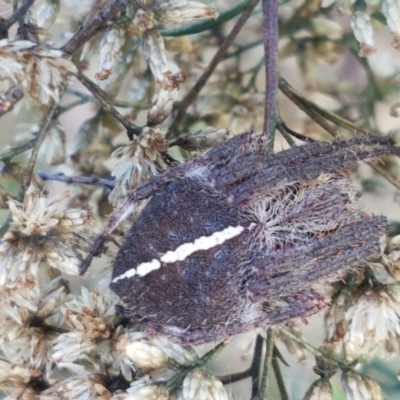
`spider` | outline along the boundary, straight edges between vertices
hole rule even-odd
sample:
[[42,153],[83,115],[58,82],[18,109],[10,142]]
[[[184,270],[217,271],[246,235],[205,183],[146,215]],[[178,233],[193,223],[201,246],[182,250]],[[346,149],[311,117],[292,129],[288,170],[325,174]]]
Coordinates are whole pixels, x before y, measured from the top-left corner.
[[387,224],[385,217],[371,215],[361,210],[357,203],[357,193],[348,178],[348,168],[356,165],[358,161],[400,152],[391,140],[384,137],[368,136],[337,140],[333,142],[314,142],[274,154],[268,154],[266,136],[247,131],[215,147],[200,156],[152,178],[131,191],[117,208],[81,266],[81,274],[85,272],[111,231],[133,211],[141,200],[150,199],[127,233],[114,262],[111,288],[120,298],[124,314],[150,329],[185,342],[200,343],[227,338],[256,328],[273,326],[293,318],[311,315],[327,305],[329,301],[317,289],[336,280],[339,269],[357,266],[363,261],[379,254],[378,239],[385,231]]

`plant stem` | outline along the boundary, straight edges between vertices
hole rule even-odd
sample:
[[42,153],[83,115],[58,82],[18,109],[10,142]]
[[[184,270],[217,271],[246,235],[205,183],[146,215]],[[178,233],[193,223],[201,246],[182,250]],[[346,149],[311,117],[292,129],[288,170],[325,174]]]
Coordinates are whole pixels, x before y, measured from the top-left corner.
[[269,137],[269,152],[273,153],[274,138],[276,125],[277,107],[278,77],[277,68],[277,53],[279,36],[278,19],[278,0],[262,0],[263,18],[263,35],[264,43],[265,65],[265,94],[264,115],[263,132]]

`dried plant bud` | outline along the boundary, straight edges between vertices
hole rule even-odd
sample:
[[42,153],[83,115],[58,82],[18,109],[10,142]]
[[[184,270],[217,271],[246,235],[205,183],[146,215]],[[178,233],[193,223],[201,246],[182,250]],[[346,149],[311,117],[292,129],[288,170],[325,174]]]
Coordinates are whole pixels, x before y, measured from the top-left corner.
[[367,376],[358,374],[352,370],[348,370],[342,373],[342,385],[348,400],[384,400],[380,390],[379,385]]
[[321,378],[313,383],[309,388],[303,398],[303,400],[334,400],[332,387],[328,379]]
[[181,396],[183,400],[206,400],[210,398],[217,400],[228,400],[228,396],[222,384],[216,377],[209,375],[199,368],[197,368],[188,373],[184,380],[182,390],[182,396]]
[[44,160],[50,165],[58,165],[64,163],[66,160],[66,140],[65,131],[63,125],[57,120],[53,120],[50,125],[39,151],[38,159]]
[[376,51],[374,46],[373,31],[370,16],[364,11],[357,10],[353,14],[350,20],[350,24],[353,31],[355,37],[360,44],[360,48],[359,57],[365,57],[370,55]]
[[52,98],[55,102],[59,102],[59,90],[62,83],[66,80],[68,72],[76,72],[77,70],[75,66],[72,62],[64,57],[62,51],[58,50],[50,49],[43,47],[38,47],[26,54],[25,59],[27,59],[26,72],[26,81],[28,93],[42,104],[48,104]]
[[164,351],[157,347],[145,341],[135,341],[127,344],[125,348],[126,354],[138,368],[145,370],[151,370],[160,368],[166,365],[168,358]]
[[139,137],[135,137],[131,142],[115,151],[112,155],[121,157],[112,174],[117,180],[114,190],[110,193],[110,201],[115,201],[121,196],[125,195],[127,191],[133,188],[141,182],[147,180],[152,176],[156,175],[167,167],[160,152],[168,150],[168,145],[161,130],[153,128],[145,128]]
[[154,384],[150,384],[148,378],[145,378],[134,382],[131,386],[127,391],[128,394],[122,399],[127,400],[169,400],[170,397],[168,391],[164,388],[160,386]]
[[130,33],[134,35],[139,36],[143,35],[144,33],[145,32],[154,28],[154,17],[153,13],[139,9],[138,9],[133,20],[131,24],[129,24],[127,29]]
[[201,151],[219,144],[226,140],[228,135],[228,129],[219,129],[212,127],[205,127],[205,128],[179,136],[176,141],[173,142],[173,145],[177,145],[188,151]]
[[400,335],[400,325],[398,317],[400,314],[400,286],[396,284],[394,285],[387,285],[380,288],[372,288],[363,293],[359,298],[355,299],[353,303],[346,313],[345,318],[348,324],[348,328],[343,340],[344,358],[350,362],[356,360],[367,360],[371,359],[389,337]]
[[37,12],[37,22],[38,26],[47,29],[52,26],[57,17],[59,13],[60,7],[60,0],[46,0],[40,7]]
[[151,70],[154,77],[157,82],[161,82],[165,80],[167,76],[171,74],[169,67],[168,62],[166,55],[164,43],[163,39],[160,33],[156,30],[147,30],[143,35],[143,47],[144,55],[149,64]]
[[161,124],[170,114],[173,108],[174,101],[176,101],[179,93],[178,89],[167,89],[161,88],[155,95],[152,104],[148,113],[147,122],[147,126],[155,126]]
[[189,23],[195,20],[207,18],[212,18],[216,19],[218,16],[215,5],[208,5],[195,1],[173,0],[163,2],[153,10],[156,19],[167,24],[180,24]]
[[198,358],[196,352],[191,348],[184,348],[179,344],[170,340],[165,336],[157,336],[148,339],[150,342],[162,350],[167,356],[175,361],[179,364],[184,365],[190,365],[194,363]]
[[331,345],[339,344],[340,345],[345,334],[348,326],[348,322],[345,318],[345,314],[349,307],[351,303],[352,297],[352,291],[349,287],[345,286],[336,294],[330,307],[328,311],[325,315],[325,320],[326,338],[325,342]]
[[125,28],[119,25],[115,24],[105,32],[103,36],[99,46],[100,50],[97,72],[95,76],[97,80],[104,80],[109,77],[120,54],[126,38],[126,32]]
[[393,45],[396,49],[400,49],[400,0],[382,0],[381,8],[382,12],[386,18],[387,25],[393,34]]

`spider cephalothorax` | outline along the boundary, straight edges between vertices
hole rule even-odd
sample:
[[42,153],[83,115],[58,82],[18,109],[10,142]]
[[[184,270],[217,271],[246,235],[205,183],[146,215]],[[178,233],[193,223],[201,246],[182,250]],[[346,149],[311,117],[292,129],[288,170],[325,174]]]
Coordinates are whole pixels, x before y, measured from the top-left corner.
[[[128,232],[116,258],[111,287],[121,299],[125,314],[151,329],[195,343],[224,338],[257,327],[273,325],[294,317],[312,314],[327,304],[323,296],[314,290],[315,283],[328,283],[336,279],[336,272],[342,268],[354,266],[378,253],[378,240],[386,228],[386,218],[369,215],[358,207],[354,189],[343,171],[364,159],[399,153],[399,149],[387,138],[367,137],[330,142],[316,142],[274,154],[268,154],[265,137],[250,132],[238,136],[216,147],[199,157],[149,180],[130,193],[124,203],[117,209],[108,226],[93,247],[92,257],[108,234],[142,199],[151,198]],[[91,258],[81,267],[84,273]]]

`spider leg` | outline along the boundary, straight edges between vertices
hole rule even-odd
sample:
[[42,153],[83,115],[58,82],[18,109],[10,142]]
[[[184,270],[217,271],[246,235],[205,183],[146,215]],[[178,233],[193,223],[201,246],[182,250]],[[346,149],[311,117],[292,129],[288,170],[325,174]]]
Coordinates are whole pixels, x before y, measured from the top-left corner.
[[365,218],[342,228],[337,231],[318,240],[312,240],[309,244],[270,252],[253,260],[252,265],[253,276],[245,284],[245,288],[249,297],[255,302],[267,301],[272,298],[279,298],[283,293],[286,295],[297,292],[317,282],[323,277],[325,284],[337,279],[336,273],[341,269],[357,265],[364,260],[374,257],[380,252],[377,245],[380,236],[384,233],[387,227],[387,220],[383,217],[365,217]]
[[240,203],[257,193],[285,186],[293,182],[304,181],[316,178],[323,173],[333,172],[354,166],[361,160],[389,155],[400,155],[400,150],[389,138],[375,137],[360,137],[336,141],[331,143],[323,142],[317,142],[280,152],[272,157],[250,156],[232,165],[228,165],[213,173],[213,185],[219,190],[228,191],[235,202]]

